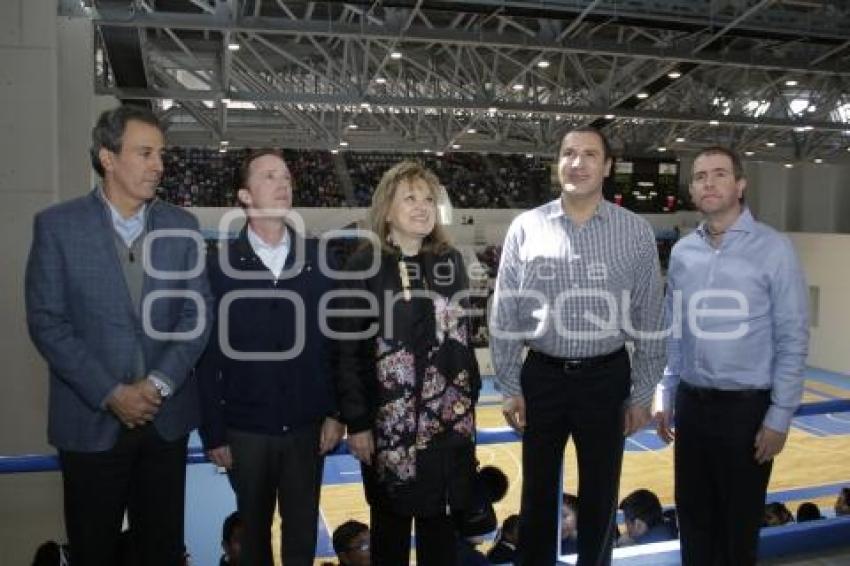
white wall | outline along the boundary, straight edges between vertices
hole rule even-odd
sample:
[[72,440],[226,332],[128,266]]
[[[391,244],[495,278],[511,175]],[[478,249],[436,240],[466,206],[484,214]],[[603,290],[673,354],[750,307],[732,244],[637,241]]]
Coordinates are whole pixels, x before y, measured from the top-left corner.
[[746,162],[745,167],[748,179],[747,199],[757,218],[782,231],[828,233],[838,232],[845,233],[850,232],[850,224],[847,219],[850,209],[848,198],[850,191],[850,167],[843,165],[799,163],[789,170],[782,163],[766,162]]
[[[508,227],[513,218],[524,211],[517,209],[455,209],[453,213],[453,223],[446,228],[454,242],[460,245],[472,245],[501,244]],[[342,227],[354,222],[360,222],[366,217],[367,208],[299,208],[295,210],[303,221],[308,232],[312,234],[321,234],[329,230]],[[684,233],[695,227],[698,221],[698,216],[695,212],[684,211],[673,214],[649,214],[643,215],[656,229],[679,227]],[[217,233],[223,231],[221,222],[225,215],[234,212],[234,208],[209,208],[189,208],[198,219],[203,230]],[[231,218],[230,231],[235,231],[241,228],[244,216],[240,214]],[[459,225],[461,217],[471,217],[475,222],[471,225]]]
[[[54,452],[46,443],[46,415],[47,381],[46,367],[29,341],[25,323],[23,299],[23,272],[31,238],[32,219],[35,212],[59,200],[82,194],[90,187],[90,169],[86,160],[91,113],[87,111],[92,101],[91,25],[83,20],[57,19],[55,1],[0,0],[0,138],[0,199],[0,241],[4,242],[0,283],[0,318],[3,322],[0,357],[3,361],[2,396],[0,407],[0,455]],[[0,477],[0,564],[29,564],[36,546],[48,538],[64,540],[60,474],[40,473]]]
[[818,326],[811,329],[811,337],[808,365],[836,372],[850,374],[850,355],[848,355],[848,328],[850,328],[850,284],[850,235],[828,234],[798,234],[788,234],[797,250],[804,268],[809,286],[819,288],[819,306],[813,317],[818,319]]

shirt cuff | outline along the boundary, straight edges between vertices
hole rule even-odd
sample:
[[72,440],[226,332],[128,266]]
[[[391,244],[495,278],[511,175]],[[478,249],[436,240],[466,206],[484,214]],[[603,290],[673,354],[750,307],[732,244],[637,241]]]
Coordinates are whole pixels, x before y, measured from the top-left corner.
[[152,371],[147,378],[152,382],[163,398],[169,397],[173,392],[173,387],[169,380],[160,372],[156,371]]
[[763,421],[763,425],[768,428],[777,432],[783,433],[787,433],[795,412],[787,408],[779,407],[775,405],[771,405],[768,410],[766,415]]
[[675,408],[675,401],[678,387],[678,383],[671,386],[658,385],[657,399],[660,411],[673,411]]
[[522,395],[522,389],[519,380],[497,379],[496,384],[496,389],[501,393],[503,397],[513,397]]
[[638,406],[651,407],[654,394],[654,388],[648,389],[643,388],[640,390],[635,389],[629,399],[628,403],[632,406]]

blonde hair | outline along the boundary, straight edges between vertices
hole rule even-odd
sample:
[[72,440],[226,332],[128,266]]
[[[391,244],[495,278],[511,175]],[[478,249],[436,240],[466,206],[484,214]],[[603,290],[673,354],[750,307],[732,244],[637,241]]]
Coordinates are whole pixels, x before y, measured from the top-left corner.
[[[387,218],[399,185],[403,181],[411,182],[417,179],[422,179],[426,184],[436,203],[440,196],[440,182],[436,175],[422,164],[415,161],[405,160],[398,163],[384,173],[372,197],[372,203],[367,215],[368,228],[375,233],[382,245],[383,250],[395,254],[398,250],[389,240],[390,229]],[[450,247],[450,243],[443,227],[436,218],[434,227],[430,234],[425,237],[422,244],[422,251],[438,254],[445,253]]]

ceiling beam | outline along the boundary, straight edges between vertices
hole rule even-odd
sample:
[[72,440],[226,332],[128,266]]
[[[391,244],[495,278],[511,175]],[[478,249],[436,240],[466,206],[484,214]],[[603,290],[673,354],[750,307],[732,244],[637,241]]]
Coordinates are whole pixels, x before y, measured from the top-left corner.
[[401,40],[405,43],[442,43],[474,47],[518,49],[550,53],[569,52],[711,65],[752,68],[788,72],[850,76],[850,68],[837,61],[815,64],[808,60],[795,61],[788,58],[777,58],[751,51],[693,52],[693,48],[637,45],[598,40],[566,39],[558,43],[542,37],[532,38],[523,34],[507,32],[500,33],[481,31],[467,32],[462,30],[432,29],[422,26],[404,29],[397,26],[353,25],[327,21],[310,21],[265,17],[245,17],[236,22],[211,14],[152,14],[136,13],[129,17],[119,17],[103,14],[93,20],[96,26],[224,31],[263,35],[301,36],[307,34],[317,37],[375,39],[393,42]]
[[[740,126],[784,130],[805,127],[820,131],[841,132],[847,130],[847,124],[836,122],[782,119],[759,117],[666,112],[642,109],[615,109],[617,119],[638,119],[661,122],[705,125],[716,119],[718,126]],[[287,92],[248,93],[232,92],[225,95],[232,100],[250,102],[269,102],[287,104],[307,104],[356,107],[365,99],[355,94],[322,94]],[[371,96],[365,97],[372,107],[392,107],[425,108],[487,112],[495,104],[490,100],[469,100],[438,98]],[[218,100],[225,96],[223,92],[215,90],[163,89],[134,89],[97,86],[96,93],[134,99]],[[586,117],[602,116],[613,111],[608,107],[572,106],[553,104],[531,104],[500,101],[496,105],[501,116],[507,113],[534,113],[543,116],[568,115]]]

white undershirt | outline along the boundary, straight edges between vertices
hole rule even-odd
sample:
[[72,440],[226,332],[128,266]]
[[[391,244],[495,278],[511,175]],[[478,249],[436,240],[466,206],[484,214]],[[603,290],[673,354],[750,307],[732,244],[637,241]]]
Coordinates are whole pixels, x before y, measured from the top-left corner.
[[284,229],[283,236],[278,244],[269,245],[258,236],[249,226],[247,229],[247,237],[254,251],[266,267],[269,269],[276,279],[280,276],[290,248],[290,238],[288,230]]

